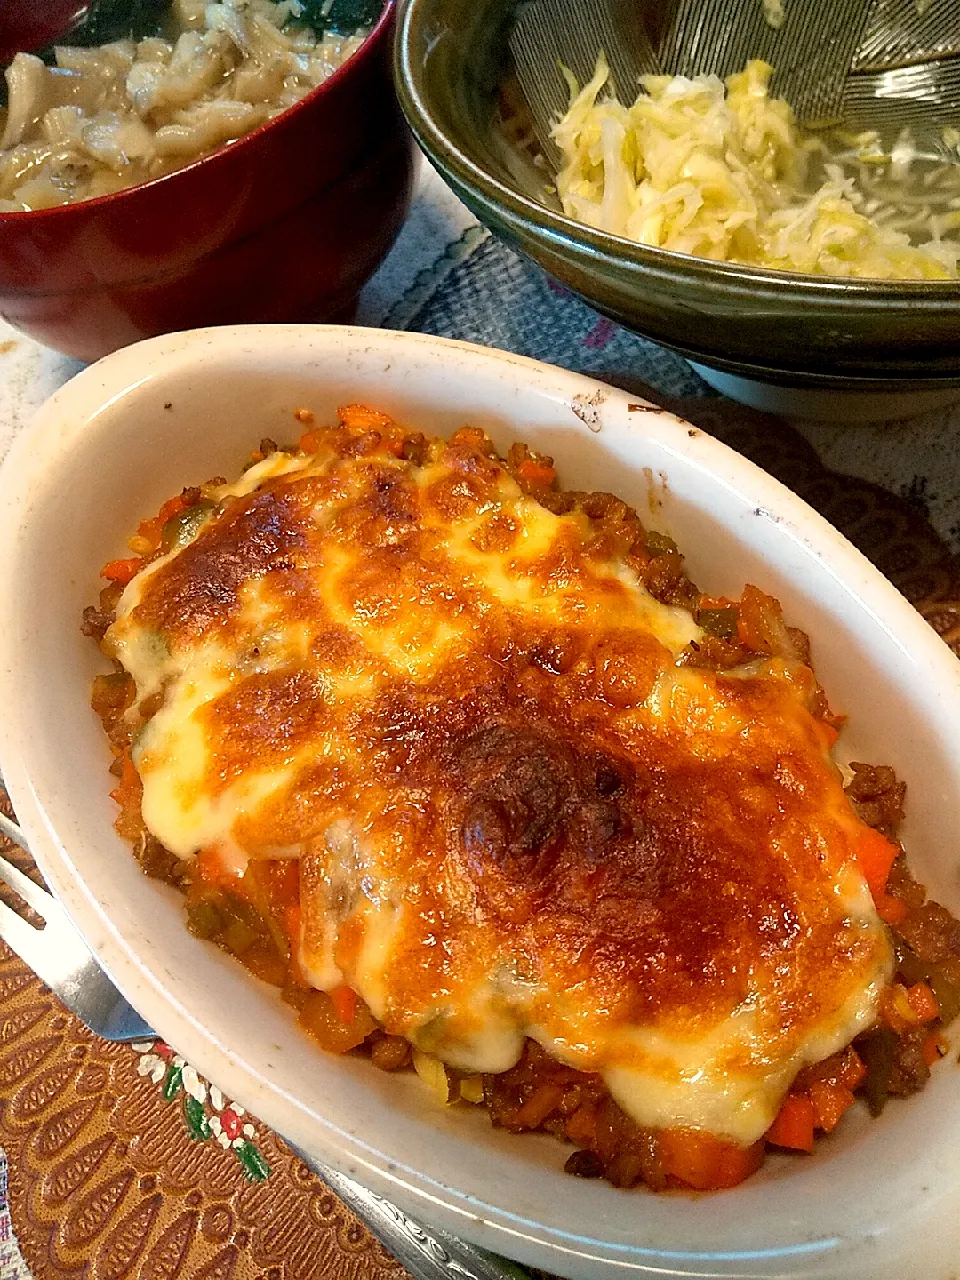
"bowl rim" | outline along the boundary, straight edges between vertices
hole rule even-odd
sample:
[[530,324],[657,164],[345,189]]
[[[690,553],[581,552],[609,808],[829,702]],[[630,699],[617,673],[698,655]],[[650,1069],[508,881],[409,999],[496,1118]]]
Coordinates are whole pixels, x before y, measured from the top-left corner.
[[128,200],[136,193],[155,191],[160,185],[186,178],[201,166],[209,166],[228,155],[236,156],[257,145],[269,131],[294,117],[320,100],[351,73],[348,69],[367,63],[375,54],[375,49],[380,45],[392,22],[397,0],[385,0],[381,12],[360,46],[323,81],[286,109],[240,137],[222,144],[213,150],[168,173],[106,194],[45,209],[0,211],[0,230],[5,230],[18,223],[24,226],[51,217],[81,216],[78,211],[97,213],[112,210],[117,202]]
[[[309,1130],[312,1147],[319,1155],[416,1214],[492,1248],[514,1253],[541,1267],[578,1267],[576,1274],[596,1276],[625,1270],[671,1275],[770,1275],[769,1271],[680,1270],[692,1258],[703,1267],[727,1259],[734,1265],[747,1256],[740,1250],[712,1254],[652,1251],[639,1238],[627,1257],[625,1245],[548,1230],[519,1215],[477,1200],[466,1189],[438,1182],[406,1161],[394,1160],[335,1125],[333,1116],[320,1116],[314,1124],[278,1080],[265,1078],[251,1062],[218,1041],[141,961],[89,890],[48,820],[19,750],[30,729],[18,719],[18,687],[6,633],[0,633],[0,701],[9,711],[0,721],[0,762],[25,829],[43,870],[88,939],[96,938],[110,970],[127,992],[150,980],[140,1010],[156,1026],[155,1012],[162,1007],[166,1024],[184,1032],[176,1041],[192,1062],[267,1123],[305,1145],[277,1116]],[[0,474],[13,499],[0,519],[0,563],[15,563],[12,555],[29,528],[35,501],[24,481],[40,467],[51,469],[69,456],[74,440],[105,408],[165,370],[183,373],[212,350],[238,361],[245,343],[282,351],[297,343],[307,367],[320,346],[346,352],[359,346],[402,367],[403,353],[441,355],[469,371],[502,368],[507,386],[524,381],[570,409],[600,393],[605,401],[625,407],[639,399],[585,376],[505,352],[429,335],[326,325],[249,325],[165,335],[121,350],[88,368],[51,397],[15,439]],[[688,459],[715,484],[742,494],[774,523],[787,525],[790,538],[825,564],[824,573],[841,579],[915,663],[923,661],[940,699],[951,694],[960,707],[960,665],[930,626],[864,556],[790,490],[726,446],[665,411],[654,408],[640,417],[670,442],[662,447],[672,456]],[[846,1239],[791,1244],[780,1256],[823,1263],[818,1250],[849,1245]],[[17,585],[0,575],[0,617],[16,598]],[[860,1242],[872,1250],[876,1240],[866,1236]],[[673,1269],[655,1270],[650,1261]]]
[[[742,292],[756,301],[758,288],[778,295],[786,293],[815,294],[820,302],[842,303],[854,295],[859,305],[891,311],[891,304],[900,303],[911,310],[941,307],[945,299],[960,305],[960,280],[921,281],[822,276],[711,260],[645,245],[590,227],[553,210],[500,181],[472,158],[441,124],[427,102],[421,78],[423,65],[416,53],[426,26],[423,10],[443,4],[443,0],[405,0],[399,11],[394,53],[395,82],[401,105],[420,146],[445,175],[496,208],[499,204],[511,217],[531,223],[551,240],[571,243],[578,252],[609,261],[614,266],[633,263],[677,280],[696,280],[699,287]],[[433,30],[425,42],[431,50],[441,37]]]

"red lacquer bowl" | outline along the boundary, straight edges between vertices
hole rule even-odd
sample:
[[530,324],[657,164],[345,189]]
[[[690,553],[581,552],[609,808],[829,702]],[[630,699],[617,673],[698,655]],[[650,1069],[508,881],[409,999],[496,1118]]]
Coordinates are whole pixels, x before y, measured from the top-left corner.
[[105,197],[48,210],[0,214],[0,314],[13,325],[46,344],[84,360],[92,360],[141,338],[182,329],[225,323],[339,319],[351,314],[357,293],[390,248],[408,209],[413,175],[413,145],[394,95],[390,66],[394,7],[391,1],[360,50],[329,79],[285,113],[240,140],[166,177]]

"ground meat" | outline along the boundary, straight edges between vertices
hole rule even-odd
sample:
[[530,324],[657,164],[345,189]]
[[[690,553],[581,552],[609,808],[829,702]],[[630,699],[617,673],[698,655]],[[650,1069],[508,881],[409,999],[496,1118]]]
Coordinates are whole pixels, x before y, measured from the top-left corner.
[[588,1150],[577,1150],[569,1157],[564,1166],[565,1172],[579,1177],[592,1179],[602,1177],[604,1169],[603,1162],[596,1153]]
[[788,627],[787,631],[799,661],[807,666],[811,666],[811,647],[809,637],[806,632],[799,628]]
[[857,814],[865,824],[878,830],[889,837],[894,837],[904,814],[903,808],[906,789],[906,784],[898,780],[895,771],[888,765],[875,766],[854,761],[851,766],[854,776],[845,789]]
[[115,619],[113,613],[102,611],[93,606],[87,606],[83,612],[83,619],[81,627],[82,634],[97,641],[98,643],[102,641],[108,628],[112,625]]
[[898,927],[898,932],[920,959],[928,963],[939,964],[960,956],[960,922],[945,907],[934,901],[928,901],[910,913]]
[[185,878],[187,873],[186,864],[167,849],[149,832],[144,831],[134,846],[134,853],[143,870],[148,876],[174,884],[180,884]]
[[887,884],[887,892],[904,902],[911,909],[921,907],[926,900],[926,890],[913,876],[907,865],[905,857],[901,854],[894,862]]
[[889,1085],[889,1093],[899,1096],[908,1096],[922,1090],[930,1076],[930,1069],[924,1058],[924,1045],[930,1030],[928,1026],[922,1025],[905,1031],[898,1036],[894,1050]]
[[411,1045],[406,1039],[377,1031],[370,1039],[370,1056],[374,1065],[383,1071],[394,1071],[409,1065],[411,1058]]
[[416,466],[424,466],[428,456],[428,441],[422,433],[413,433],[406,438],[402,446],[401,457]]

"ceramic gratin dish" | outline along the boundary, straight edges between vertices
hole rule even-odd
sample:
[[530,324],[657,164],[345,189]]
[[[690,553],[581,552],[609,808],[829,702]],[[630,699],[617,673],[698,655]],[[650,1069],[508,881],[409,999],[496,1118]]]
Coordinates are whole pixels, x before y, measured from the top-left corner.
[[909,785],[903,838],[917,876],[954,911],[960,910],[956,829],[960,800],[960,664],[913,609],[851,545],[785,488],[724,446],[675,417],[583,377],[507,354],[425,336],[351,328],[279,326],[203,330],[158,338],[120,351],[86,370],[53,397],[16,441],[0,473],[0,766],[41,868],[104,965],[151,1025],[212,1080],[300,1148],[343,1169],[417,1216],[523,1262],[582,1280],[629,1274],[712,1277],[865,1277],[875,1280],[948,1280],[960,1255],[960,1075],[953,1052],[922,1093],[871,1120],[859,1105],[810,1157],[772,1157],[758,1175],[735,1190],[702,1196],[620,1191],[562,1173],[566,1150],[553,1139],[493,1131],[484,1111],[440,1108],[415,1075],[386,1075],[362,1060],[326,1056],[297,1029],[290,1010],[230,957],[188,934],[177,892],[145,877],[114,828],[108,748],[89,702],[91,680],[104,661],[80,631],[81,609],[97,597],[99,567],[124,551],[127,532],[180,488],[219,473],[234,477],[260,437],[294,438],[294,410],[309,406],[323,423],[342,402],[365,401],[428,433],[448,434],[467,422],[487,429],[501,449],[518,439],[555,456],[562,484],[613,491],[637,506],[645,520],[676,537],[696,583],[713,594],[735,594],[748,581],[781,598],[788,620],[809,631],[819,675],[835,708],[850,717],[841,741],[844,756],[893,765]]

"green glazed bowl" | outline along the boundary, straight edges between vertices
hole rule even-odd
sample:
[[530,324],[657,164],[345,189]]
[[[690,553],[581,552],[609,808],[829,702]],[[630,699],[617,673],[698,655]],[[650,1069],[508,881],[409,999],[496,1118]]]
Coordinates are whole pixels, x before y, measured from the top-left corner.
[[575,222],[550,206],[545,172],[497,126],[498,101],[511,71],[508,40],[517,0],[406,0],[400,13],[395,60],[399,99],[420,145],[456,193],[483,223],[604,314],[710,368],[757,382],[827,392],[914,395],[924,400],[956,398],[960,387],[960,282],[888,282],[817,277],[713,262],[638,245]]

